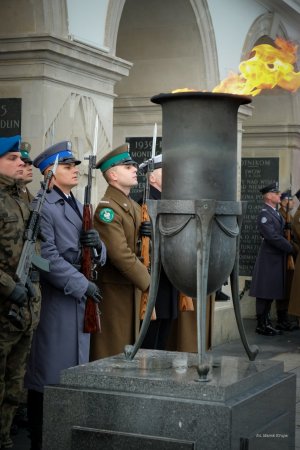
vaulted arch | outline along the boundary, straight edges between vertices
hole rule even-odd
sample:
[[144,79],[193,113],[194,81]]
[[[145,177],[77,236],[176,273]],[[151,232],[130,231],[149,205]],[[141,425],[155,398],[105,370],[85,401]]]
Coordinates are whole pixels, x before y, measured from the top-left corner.
[[[202,60],[202,69],[204,74],[203,78],[205,79],[206,89],[211,89],[218,83],[219,79],[218,59],[217,54],[214,32],[207,2],[207,0],[190,0],[190,5],[194,14],[194,22],[197,27],[199,36],[199,46],[201,46]],[[104,44],[108,48],[110,53],[117,56],[123,56],[118,54],[117,53],[117,44],[120,22],[124,8],[129,0],[110,0],[108,7],[105,30],[105,40]],[[176,0],[170,3],[171,9],[175,7]],[[162,7],[165,2],[153,2],[157,3],[158,7]],[[147,14],[147,10],[145,10],[145,15]]]
[[268,36],[274,40],[278,35],[288,40],[288,35],[286,30],[283,24],[280,19],[280,17],[277,13],[273,12],[274,13],[269,12],[260,16],[255,20],[247,34],[242,51],[241,60],[245,59],[248,57],[251,50],[256,44],[259,39],[263,36]]

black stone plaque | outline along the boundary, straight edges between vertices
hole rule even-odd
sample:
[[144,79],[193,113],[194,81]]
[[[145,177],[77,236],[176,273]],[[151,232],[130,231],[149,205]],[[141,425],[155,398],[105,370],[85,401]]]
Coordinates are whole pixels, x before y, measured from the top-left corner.
[[2,98],[0,101],[0,137],[8,137],[16,135],[21,134],[21,98]]
[[279,176],[279,157],[273,158],[242,158],[241,177],[241,201],[247,201],[247,210],[243,220],[241,233],[240,254],[240,275],[247,276],[251,276],[260,245],[261,239],[256,224],[258,215],[262,207],[262,196],[258,189],[278,180]]
[[[128,137],[125,142],[129,143],[129,150],[132,158],[139,164],[150,158],[152,153],[152,137]],[[138,185],[131,189],[130,195],[134,200],[139,201],[143,196],[144,189],[145,185],[145,175],[138,175]],[[161,154],[162,148],[162,138],[157,136],[156,147],[155,155]]]

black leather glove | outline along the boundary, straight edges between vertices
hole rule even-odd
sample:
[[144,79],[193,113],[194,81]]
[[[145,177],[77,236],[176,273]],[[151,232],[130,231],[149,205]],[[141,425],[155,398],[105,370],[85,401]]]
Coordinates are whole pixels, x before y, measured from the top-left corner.
[[140,234],[141,236],[150,237],[151,239],[152,232],[151,234],[152,229],[151,222],[149,221],[145,221],[141,223],[140,230]]
[[11,294],[8,296],[8,300],[12,303],[16,304],[17,306],[22,307],[25,303],[27,299],[28,290],[27,289],[22,283],[18,282],[17,282],[15,287]]
[[88,287],[85,294],[87,297],[92,298],[95,303],[100,303],[100,301],[102,298],[102,294],[100,288],[94,283],[90,281],[89,282]]
[[81,231],[80,240],[81,244],[86,247],[92,247],[99,251],[100,251],[102,247],[102,243],[100,239],[99,235],[96,229],[91,229],[87,231]]

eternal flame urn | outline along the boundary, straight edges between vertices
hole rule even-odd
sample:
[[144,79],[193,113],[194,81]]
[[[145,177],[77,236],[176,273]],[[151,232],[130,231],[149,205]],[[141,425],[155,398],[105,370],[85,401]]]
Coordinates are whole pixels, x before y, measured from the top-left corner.
[[207,295],[217,291],[230,276],[234,309],[240,336],[249,359],[254,360],[258,352],[257,348],[249,348],[240,312],[238,279],[239,241],[243,212],[246,206],[244,202],[237,202],[237,115],[239,106],[252,102],[249,96],[204,92],[181,92],[172,94],[161,94],[151,98],[151,102],[162,105],[163,168],[162,189],[162,199],[158,201],[148,200],[147,205],[153,228],[152,243],[151,281],[148,304],[140,334],[134,346],[126,346],[125,353],[127,359],[133,359],[143,340],[149,325],[158,287],[160,266],[162,264],[169,279],[177,289],[187,295],[197,299],[197,324],[198,368],[199,380],[207,381],[207,375],[210,369],[205,347],[206,325],[206,309]]

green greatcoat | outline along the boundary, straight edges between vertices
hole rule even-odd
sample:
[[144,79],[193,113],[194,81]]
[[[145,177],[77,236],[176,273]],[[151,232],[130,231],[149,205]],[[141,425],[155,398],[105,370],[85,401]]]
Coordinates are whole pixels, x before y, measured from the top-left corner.
[[[293,278],[291,288],[289,304],[288,313],[295,316],[300,317],[300,298],[299,294],[300,290],[300,257],[298,252],[296,260]],[[292,227],[293,235],[297,245],[300,247],[300,206],[299,206],[293,218],[292,223]]]
[[150,276],[147,269],[137,256],[139,232],[141,221],[141,208],[138,204],[116,188],[109,186],[106,191],[95,212],[94,219],[94,225],[107,248],[107,263],[99,270],[98,283],[103,293],[103,299],[100,304],[102,333],[91,336],[91,360],[97,359],[122,353],[125,345],[134,343],[136,324],[136,302],[135,298],[136,290],[145,291],[150,285]]

